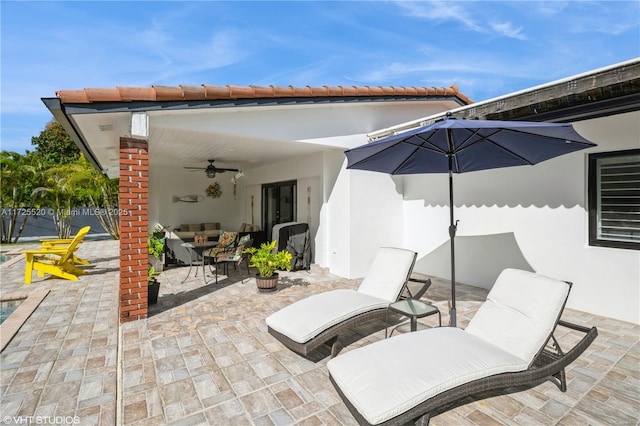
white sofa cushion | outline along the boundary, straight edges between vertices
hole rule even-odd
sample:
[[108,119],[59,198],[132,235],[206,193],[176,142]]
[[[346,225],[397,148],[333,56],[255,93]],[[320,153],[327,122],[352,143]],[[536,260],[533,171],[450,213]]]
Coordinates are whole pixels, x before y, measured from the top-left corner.
[[570,286],[565,282],[527,271],[506,269],[499,276],[483,304],[470,322],[465,331],[478,337],[530,363],[551,334],[568,296]]
[[265,319],[268,326],[299,343],[305,343],[321,332],[355,315],[377,308],[387,308],[389,301],[375,297],[349,289],[337,289],[311,296],[296,302],[274,313]]
[[413,264],[415,260],[416,253],[412,251],[404,249],[387,247],[380,247],[377,252],[374,260],[366,276],[361,283],[357,292],[368,294],[372,296],[392,302],[396,301],[412,271]]
[[481,339],[460,329],[444,327],[400,335],[345,353],[327,362],[329,372],[343,393],[363,417],[371,424],[377,424],[393,418],[433,396],[466,382],[501,373],[525,370],[528,366],[528,362],[512,355]]

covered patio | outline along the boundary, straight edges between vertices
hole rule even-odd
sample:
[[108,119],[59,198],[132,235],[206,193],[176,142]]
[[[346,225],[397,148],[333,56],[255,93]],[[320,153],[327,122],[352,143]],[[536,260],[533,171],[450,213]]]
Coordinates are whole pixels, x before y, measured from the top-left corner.
[[[258,294],[253,277],[233,271],[216,285],[205,286],[199,275],[181,283],[188,270],[176,267],[162,272],[159,303],[151,307],[148,319],[118,325],[119,254],[117,241],[85,241],[78,254],[92,262],[86,274],[77,281],[35,278],[30,286],[23,285],[24,259],[1,268],[0,292],[4,295],[50,291],[0,355],[2,415],[18,418],[33,416],[78,418],[81,425],[231,424],[236,425],[349,425],[355,423],[329,381],[326,369],[329,349],[317,351],[308,360],[288,350],[266,332],[265,316],[307,295],[332,289],[357,287],[359,279],[342,279],[314,265],[311,271],[286,272],[277,293]],[[640,417],[640,326],[566,308],[562,319],[598,327],[599,337],[567,371],[568,391],[564,394],[549,382],[516,393],[474,400],[432,418],[431,425],[543,424],[548,425],[635,425]],[[374,321],[341,337],[345,352],[384,338],[384,323]],[[459,285],[458,325],[464,327],[487,293],[482,288]],[[446,322],[449,282],[437,279],[423,298],[439,306]],[[438,324],[432,316],[420,321],[429,327]],[[561,337],[559,342],[575,338],[570,334]]]
[[[220,224],[222,230],[236,231],[243,224],[256,224],[268,232],[274,223],[264,219],[264,192],[269,185],[296,182],[290,202],[291,220],[309,223],[314,261],[340,277],[362,277],[378,246],[408,247],[420,254],[415,271],[448,279],[447,234],[447,207],[455,208],[460,224],[457,249],[457,281],[488,289],[503,268],[517,267],[572,281],[576,284],[567,306],[598,315],[638,324],[638,248],[608,247],[598,240],[597,184],[589,183],[597,174],[599,155],[637,155],[640,96],[637,91],[640,60],[636,59],[474,104],[455,87],[282,87],[232,86],[120,87],[101,89],[62,90],[43,101],[96,166],[111,176],[121,175],[121,211],[136,213],[124,227],[121,255],[144,260],[121,270],[121,286],[137,296],[121,306],[121,322],[146,317],[146,233],[158,223],[173,229],[184,224]],[[580,134],[599,146],[586,152],[555,159],[536,166],[481,172],[456,178],[457,204],[450,207],[438,175],[393,177],[345,169],[344,149],[437,119],[447,112],[466,118],[572,122]],[[214,180],[204,171],[210,159],[217,167],[237,169],[243,173],[216,174]],[[217,199],[207,196],[206,189],[219,183],[223,195]],[[611,294],[601,298],[603,282]]]

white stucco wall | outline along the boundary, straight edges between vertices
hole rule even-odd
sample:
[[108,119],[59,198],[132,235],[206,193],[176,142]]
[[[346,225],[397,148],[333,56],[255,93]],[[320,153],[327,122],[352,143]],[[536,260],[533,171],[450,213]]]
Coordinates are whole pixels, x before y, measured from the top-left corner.
[[[163,167],[159,168],[150,168],[149,175],[149,223],[151,228],[157,223],[175,228],[182,224],[212,222],[220,222],[223,229],[228,230],[237,230],[242,222],[238,213],[241,209],[242,204],[240,190],[234,198],[233,191],[232,172],[218,174],[214,179],[207,178],[204,172],[187,170],[181,167]],[[219,182],[222,190],[222,196],[214,199],[206,196],[206,188],[215,182]],[[173,202],[174,196],[199,195],[203,200],[195,203],[179,202]]]
[[[640,324],[640,251],[593,247],[588,245],[587,182],[587,153],[592,152],[640,148],[640,112],[575,123],[575,128],[585,137],[599,144],[597,148],[571,154],[534,166],[476,172],[454,176],[456,219],[460,220],[456,242],[456,277],[459,282],[489,288],[501,270],[510,267],[533,270],[575,283],[567,306],[575,309]],[[223,195],[220,199],[206,198],[200,203],[172,203],[172,196],[205,194],[205,188],[213,181],[201,173],[187,171],[181,168],[166,168],[150,171],[150,225],[158,222],[172,226],[192,222],[221,222],[223,228],[236,229],[242,222],[252,222],[251,199],[253,194],[253,222],[261,222],[261,184],[296,179],[298,183],[298,221],[306,221],[310,215],[316,264],[330,268],[331,273],[349,278],[365,276],[378,246],[400,246],[418,251],[416,271],[445,278],[451,276],[448,240],[449,210],[447,174],[393,177],[383,174],[345,169],[346,163],[342,149],[331,149],[245,171],[234,199],[230,173],[221,174],[216,180],[222,185]],[[311,188],[311,210],[307,203],[307,188]]]
[[[640,324],[640,255],[638,251],[588,246],[587,173],[587,153],[640,148],[640,113],[631,113],[576,123],[575,127],[584,137],[597,143],[598,147],[550,160],[532,167],[518,167],[454,175],[455,218],[459,220],[456,242],[456,278],[458,282],[490,288],[500,271],[506,267],[526,269],[574,282],[568,306],[579,310]],[[419,252],[416,271],[446,278],[450,278],[448,185],[445,174],[405,176],[402,197],[404,246]]]

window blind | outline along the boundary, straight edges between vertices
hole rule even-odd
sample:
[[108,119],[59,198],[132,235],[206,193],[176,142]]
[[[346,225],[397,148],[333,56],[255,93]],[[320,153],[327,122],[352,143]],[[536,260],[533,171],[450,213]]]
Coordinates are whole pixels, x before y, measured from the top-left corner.
[[597,159],[597,202],[598,206],[597,221],[597,238],[601,240],[614,241],[640,244],[640,154],[634,154]]

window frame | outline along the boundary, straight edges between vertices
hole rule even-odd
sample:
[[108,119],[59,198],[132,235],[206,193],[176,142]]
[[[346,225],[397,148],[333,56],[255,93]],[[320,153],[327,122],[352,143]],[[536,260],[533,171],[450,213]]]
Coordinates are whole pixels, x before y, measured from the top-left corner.
[[588,196],[588,208],[589,246],[616,248],[623,249],[640,250],[640,242],[618,241],[598,238],[598,215],[599,201],[598,194],[599,190],[597,178],[598,174],[598,160],[615,157],[622,157],[632,155],[640,155],[640,149],[622,150],[588,154],[588,186],[587,190]]

